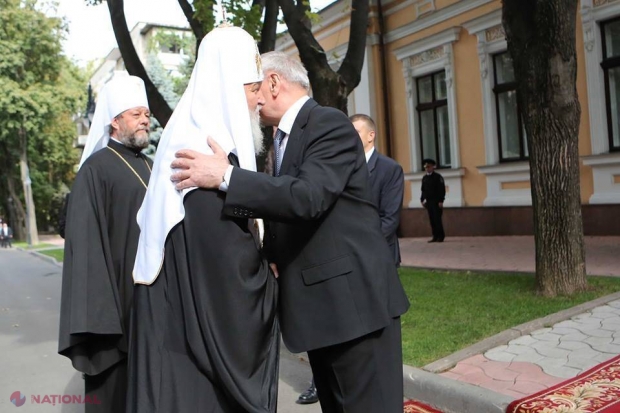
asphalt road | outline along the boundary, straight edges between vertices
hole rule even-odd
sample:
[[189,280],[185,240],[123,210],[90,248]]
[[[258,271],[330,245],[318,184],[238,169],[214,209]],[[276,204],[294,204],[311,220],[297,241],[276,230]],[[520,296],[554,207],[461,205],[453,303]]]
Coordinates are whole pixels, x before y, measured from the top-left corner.
[[[57,340],[60,300],[61,268],[39,257],[17,250],[0,249],[0,372],[0,413],[10,412],[23,413],[84,413],[83,405],[75,403],[53,403],[61,395],[68,396],[83,395],[83,382],[80,374],[73,369],[69,360],[57,354]],[[295,401],[299,393],[308,386],[311,374],[309,367],[302,356],[289,354],[283,346],[281,356],[278,413],[321,413],[319,405],[296,405]],[[9,399],[16,392],[25,397],[25,403],[19,407],[14,406]]]

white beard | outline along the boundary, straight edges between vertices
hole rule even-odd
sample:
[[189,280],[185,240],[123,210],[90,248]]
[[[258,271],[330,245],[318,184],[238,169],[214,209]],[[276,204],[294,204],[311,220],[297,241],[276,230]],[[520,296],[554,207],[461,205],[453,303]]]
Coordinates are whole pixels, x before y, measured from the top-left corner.
[[257,107],[257,109],[253,112],[250,111],[250,118],[252,133],[254,144],[255,154],[258,155],[262,153],[264,148],[263,141],[263,134],[261,128],[259,111],[261,107]]

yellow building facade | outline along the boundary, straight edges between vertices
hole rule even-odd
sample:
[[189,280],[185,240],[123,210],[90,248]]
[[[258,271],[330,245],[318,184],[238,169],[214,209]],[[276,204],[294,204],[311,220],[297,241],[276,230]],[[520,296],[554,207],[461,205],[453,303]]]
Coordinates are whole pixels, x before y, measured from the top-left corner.
[[[423,176],[422,159],[429,157],[436,160],[447,185],[444,220],[449,235],[495,235],[532,233],[532,219],[528,156],[525,134],[519,115],[512,66],[501,21],[501,0],[382,0],[372,0],[365,59],[361,83],[349,97],[349,114],[364,113],[374,118],[378,126],[378,149],[401,163],[405,172],[406,188],[401,231],[406,237],[428,234],[428,222],[419,203],[421,180]],[[579,139],[581,187],[585,232],[592,234],[620,234],[620,0],[581,0],[577,21],[578,92],[582,110]],[[346,53],[349,31],[351,2],[340,0],[320,11],[321,20],[312,30],[326,52],[332,66],[336,69]],[[298,53],[289,34],[278,39],[277,49],[293,54]],[[380,33],[379,16],[383,18],[384,34]]]

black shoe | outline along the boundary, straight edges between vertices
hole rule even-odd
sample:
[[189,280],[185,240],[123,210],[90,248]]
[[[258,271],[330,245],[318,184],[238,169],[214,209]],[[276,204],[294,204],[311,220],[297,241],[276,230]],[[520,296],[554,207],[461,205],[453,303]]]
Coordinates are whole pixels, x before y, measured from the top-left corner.
[[434,238],[430,240],[427,242],[430,243],[439,242]]
[[444,242],[444,239],[443,238],[441,239],[436,240],[436,242]]
[[311,404],[315,403],[319,401],[316,387],[312,384],[306,391],[301,394],[300,395],[297,400],[297,404]]

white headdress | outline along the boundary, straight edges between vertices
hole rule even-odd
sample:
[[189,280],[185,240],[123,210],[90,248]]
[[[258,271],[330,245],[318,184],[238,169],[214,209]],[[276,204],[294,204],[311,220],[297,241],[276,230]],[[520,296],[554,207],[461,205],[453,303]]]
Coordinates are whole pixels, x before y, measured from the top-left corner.
[[163,262],[165,240],[170,230],[185,217],[183,198],[192,188],[177,192],[170,178],[173,172],[170,167],[177,151],[181,149],[190,149],[209,154],[213,153],[206,142],[209,135],[228,153],[234,150],[239,160],[240,168],[256,171],[256,162],[249,110],[243,85],[262,81],[263,77],[259,53],[254,39],[240,27],[225,27],[212,30],[201,42],[196,63],[188,87],[165,128],[159,143],[146,195],[138,215],[138,221],[141,231],[133,276],[136,283],[150,284],[157,278]]
[[85,146],[80,162],[79,167],[94,153],[99,150],[106,147],[110,138],[109,131],[109,127],[112,121],[116,116],[129,109],[136,107],[149,107],[144,83],[141,78],[134,76],[129,76],[127,72],[116,72],[113,78],[105,84],[98,96],[96,108],[91,125]]

